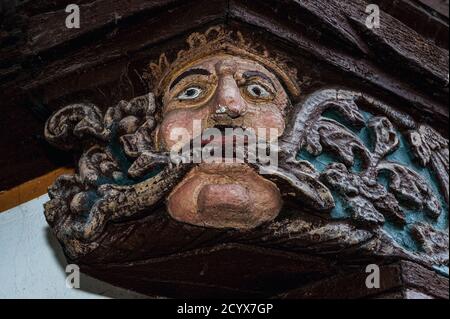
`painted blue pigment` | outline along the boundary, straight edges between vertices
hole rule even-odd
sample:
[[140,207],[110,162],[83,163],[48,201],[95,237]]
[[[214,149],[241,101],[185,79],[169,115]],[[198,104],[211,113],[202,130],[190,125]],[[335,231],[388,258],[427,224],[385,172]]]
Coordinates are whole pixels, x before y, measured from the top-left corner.
[[[398,243],[405,248],[413,252],[418,252],[421,248],[411,235],[410,226],[417,222],[422,222],[430,224],[440,230],[444,230],[448,228],[448,207],[440,190],[439,185],[433,173],[427,168],[421,167],[414,159],[410,148],[404,137],[397,131],[400,142],[399,148],[393,153],[387,156],[385,160],[396,162],[404,165],[421,175],[428,183],[439,200],[441,205],[441,216],[436,220],[429,218],[425,212],[408,209],[402,206],[406,216],[407,224],[405,227],[399,227],[389,220],[386,221],[384,228],[389,235]],[[333,119],[346,126],[359,137],[369,150],[373,151],[374,146],[369,131],[367,127],[360,129],[349,126],[338,113],[331,111],[323,114],[324,117]],[[299,159],[308,161],[320,172],[324,170],[326,166],[334,162],[339,162],[335,157],[325,152],[316,157],[310,154],[305,150],[301,150],[298,156]],[[346,205],[339,194],[333,193],[336,203],[336,205],[331,214],[332,219],[346,219],[350,218]],[[356,158],[351,171],[358,174],[363,169],[361,158]],[[389,187],[389,177],[386,173],[379,176],[378,182],[383,185],[387,190]],[[436,270],[448,276],[448,267],[437,267]],[[366,123],[374,116],[367,112],[362,112]]]

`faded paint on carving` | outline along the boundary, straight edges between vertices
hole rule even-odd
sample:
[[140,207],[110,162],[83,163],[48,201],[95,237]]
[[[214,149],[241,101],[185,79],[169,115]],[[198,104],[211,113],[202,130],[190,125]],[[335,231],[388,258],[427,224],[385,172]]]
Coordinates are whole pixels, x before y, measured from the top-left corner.
[[[413,234],[424,251],[412,252],[399,245],[382,227],[386,220],[392,220],[400,227],[406,227],[405,208],[413,206],[431,219],[437,219],[442,212],[440,203],[427,181],[407,166],[386,159],[388,155],[396,152],[399,142],[398,130],[409,135],[414,152],[424,166],[430,166],[440,182],[443,194],[448,202],[448,141],[434,131],[417,123],[408,116],[362,93],[335,89],[319,90],[291,108],[291,112],[285,112],[300,96],[294,73],[282,60],[270,58],[266,51],[245,50],[250,47],[242,37],[214,28],[204,35],[196,34],[189,38],[189,50],[180,52],[177,59],[170,64],[165,56],[151,68],[158,100],[162,97],[163,105],[158,106],[153,94],[122,102],[102,114],[96,106],[89,104],[70,105],[55,113],[46,124],[45,136],[52,144],[63,149],[81,148],[82,152],[77,175],[60,177],[48,192],[52,200],[46,204],[46,218],[71,258],[80,258],[96,249],[108,235],[108,224],[132,219],[136,222],[162,204],[167,204],[168,215],[180,222],[208,228],[233,228],[239,231],[254,231],[255,235],[280,242],[279,247],[304,247],[310,242],[315,244],[314,252],[324,254],[338,247],[340,251],[357,247],[360,254],[368,256],[397,256],[430,265],[448,265],[448,258],[441,251],[448,239],[448,229],[444,232],[429,226],[414,226]],[[261,176],[255,173],[259,165],[236,167],[194,167],[190,165],[172,165],[167,152],[168,140],[164,137],[167,121],[182,121],[183,117],[197,117],[210,125],[241,126],[259,122],[260,111],[248,114],[239,110],[218,120],[214,118],[220,95],[226,93],[235,99],[246,100],[236,82],[249,68],[258,70],[275,84],[272,103],[263,102],[274,108],[267,126],[279,123],[285,132],[280,136],[279,168],[265,167],[267,175]],[[298,159],[298,154],[304,149],[315,157],[326,151],[335,155],[338,160],[319,173],[308,161]],[[336,204],[331,192],[339,194],[352,213],[352,220],[333,220],[329,214]],[[192,84],[206,86],[204,99],[197,106],[178,98]],[[182,79],[184,86],[171,93],[170,87],[179,76],[193,67],[207,69],[209,73]],[[357,130],[366,126],[373,134],[373,148],[369,149],[349,127]],[[345,124],[322,116],[327,110],[336,110],[345,120]],[[390,183],[388,188],[376,181],[381,172],[388,172]],[[362,172],[352,172],[356,154],[363,159]],[[361,108],[369,109],[375,116],[366,124]],[[287,206],[294,213],[284,219],[279,213]],[[427,134],[434,134],[439,144],[433,144],[426,138]],[[222,41],[209,40],[212,34],[219,37]],[[124,166],[121,151],[130,165]],[[258,106],[258,102],[251,102],[249,108]],[[227,213],[220,216],[213,211]]]

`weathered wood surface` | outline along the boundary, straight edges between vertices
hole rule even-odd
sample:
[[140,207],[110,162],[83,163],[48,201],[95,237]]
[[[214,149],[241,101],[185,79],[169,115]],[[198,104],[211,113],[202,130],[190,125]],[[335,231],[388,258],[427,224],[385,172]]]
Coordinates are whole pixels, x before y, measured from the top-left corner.
[[448,18],[449,16],[449,1],[447,0],[418,0],[418,2],[426,7],[430,7],[438,13],[443,15]]
[[80,11],[82,14],[82,22],[83,27],[79,29],[66,29],[65,22],[67,15],[64,7],[57,10],[36,15],[31,17],[28,22],[29,28],[27,36],[29,54],[37,54],[63,44],[70,41],[111,25],[117,25],[120,20],[125,20],[129,17],[138,14],[144,14],[149,11],[177,2],[174,0],[158,0],[148,1],[142,0],[120,1],[99,0],[97,1],[80,4]]
[[[382,0],[375,0],[373,2],[379,5],[381,9],[390,15],[428,39],[432,39],[438,45],[448,50],[448,11],[449,9],[447,0],[402,1]],[[433,10],[426,10],[427,5]],[[425,5],[422,3],[429,3]]]
[[[406,100],[410,104],[427,113],[431,116],[439,114],[440,120],[448,121],[448,111],[443,108],[427,94],[421,94],[417,86],[411,86],[415,77],[408,77],[408,81],[399,81],[398,77],[405,76],[413,72],[416,79],[421,79],[420,87],[427,88],[427,79],[435,84],[433,92],[444,100],[448,66],[448,51],[443,50],[423,39],[411,29],[406,28],[385,14],[381,29],[375,33],[367,31],[359,37],[355,37],[357,33],[346,31],[352,29],[351,23],[361,31],[365,21],[365,15],[361,14],[365,7],[365,1],[352,1],[345,2],[328,2],[326,6],[316,4],[319,2],[304,2],[298,1],[298,5],[292,7],[292,13],[294,24],[287,24],[285,20],[273,20],[268,17],[268,12],[277,4],[273,2],[257,3],[247,1],[243,7],[240,1],[236,1],[236,5],[231,6],[231,16],[238,20],[263,28],[293,43],[295,47],[307,54],[312,55],[322,63],[333,65],[341,71],[371,83]],[[313,14],[313,22],[322,21],[316,29],[318,34],[311,36],[297,32],[298,28],[308,28],[310,19],[306,20],[299,18],[305,15],[304,10],[309,14]],[[336,45],[330,37],[336,34],[340,38],[346,39],[346,43],[358,43],[361,50],[355,53],[349,53],[344,44]],[[384,46],[374,46],[369,50],[366,46],[374,40],[366,41],[364,37],[369,36],[386,41]],[[392,61],[403,60],[387,68],[379,68],[379,63],[386,64],[383,57],[389,52]],[[416,56],[420,56],[421,69],[414,69],[414,60],[418,60]],[[438,73],[431,75],[429,69],[439,69]],[[416,43],[418,47],[411,48],[409,43]],[[382,37],[376,34],[383,31]],[[369,56],[361,58],[361,54]],[[436,52],[432,57],[430,52]]]
[[366,279],[368,275],[363,268],[334,276],[332,277],[283,294],[278,297],[288,299],[346,299],[353,298],[398,299],[449,299],[449,284],[447,279],[426,268],[410,262],[403,261],[401,262],[380,267],[380,288],[368,289],[366,285]]
[[297,254],[280,252],[280,251],[239,244],[225,244],[212,247],[208,247],[170,256],[137,262],[119,264],[89,265],[80,265],[82,271],[101,280],[148,295],[160,295],[178,298],[264,298],[271,297],[293,287],[297,287],[332,274],[334,265],[322,262],[320,258]]
[[[72,51],[71,55],[65,59],[53,61],[42,67],[38,74],[29,82],[25,85],[24,89],[33,89],[57,81],[58,79],[68,77],[76,73],[83,73],[92,68],[107,63],[114,63],[115,60],[128,60],[129,55],[146,49],[158,43],[179,35],[190,29],[224,18],[223,6],[227,3],[222,0],[214,0],[218,5],[217,7],[209,6],[205,6],[205,2],[199,1],[192,5],[181,5],[168,12],[164,11],[158,14],[158,19],[145,19],[134,24],[126,29],[118,29],[114,31],[114,36],[104,38],[100,43],[96,43],[92,46],[88,45]],[[188,14],[194,16],[200,14],[197,18],[192,19],[188,21],[182,18]],[[166,21],[171,19],[180,20],[179,24],[166,24]],[[90,86],[100,84],[97,82],[84,84]],[[120,68],[115,68],[121,72],[124,71]],[[116,74],[115,78],[120,77],[120,74]],[[156,34],[155,30],[162,30]],[[61,91],[60,95],[66,93]],[[154,34],[150,38],[149,34]],[[54,96],[55,99],[60,96]]]

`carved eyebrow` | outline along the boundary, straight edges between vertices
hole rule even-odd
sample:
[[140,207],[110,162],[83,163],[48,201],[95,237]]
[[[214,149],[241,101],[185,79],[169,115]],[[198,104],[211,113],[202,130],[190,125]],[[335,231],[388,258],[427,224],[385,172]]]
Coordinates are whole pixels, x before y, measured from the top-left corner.
[[174,80],[170,86],[170,90],[171,89],[183,79],[189,76],[196,75],[205,75],[207,76],[212,74],[207,70],[203,69],[198,69],[198,68],[196,69],[191,69],[185,72],[180,75]]
[[264,79],[271,83],[271,84],[274,88],[275,86],[272,80],[265,74],[261,72],[257,71],[248,71],[244,73],[243,76],[244,79],[248,79],[254,77],[259,77]]

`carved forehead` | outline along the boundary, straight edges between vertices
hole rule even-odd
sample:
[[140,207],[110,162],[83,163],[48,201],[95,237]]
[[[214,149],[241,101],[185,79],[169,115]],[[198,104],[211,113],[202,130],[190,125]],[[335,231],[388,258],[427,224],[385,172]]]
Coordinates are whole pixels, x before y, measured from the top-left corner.
[[184,75],[195,74],[205,75],[209,73],[209,74],[217,76],[226,72],[230,72],[234,75],[241,76],[245,73],[254,71],[268,78],[273,84],[277,86],[277,89],[283,89],[282,85],[275,74],[259,63],[255,61],[236,56],[224,54],[218,54],[216,55],[210,56],[193,62],[185,66],[172,75],[166,89],[166,92],[170,90],[172,86],[178,82]]
[[226,55],[215,55],[197,61],[190,66],[186,67],[181,72],[191,68],[203,68],[207,69],[215,74],[226,68],[234,68],[234,72],[242,72],[248,70],[256,70],[262,72],[271,77],[275,79],[275,75],[258,62],[240,57],[236,56]]

